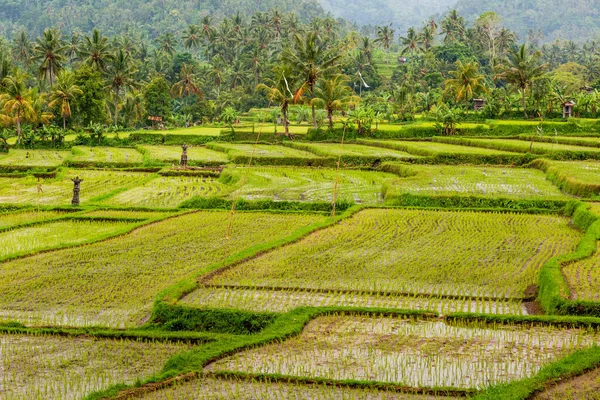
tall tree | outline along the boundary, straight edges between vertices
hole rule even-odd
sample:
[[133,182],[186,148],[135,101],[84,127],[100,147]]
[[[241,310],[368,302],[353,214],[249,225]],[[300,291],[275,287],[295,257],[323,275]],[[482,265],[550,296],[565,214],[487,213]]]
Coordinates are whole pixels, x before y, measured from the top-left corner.
[[384,49],[386,53],[386,63],[389,63],[389,49],[391,45],[394,41],[395,30],[389,26],[377,27],[377,38],[375,42],[379,43]]
[[91,66],[94,70],[103,72],[106,68],[107,63],[113,58],[110,45],[107,38],[101,35],[97,29],[94,29],[91,37],[86,36],[79,50],[79,56],[84,64]]
[[413,55],[421,50],[421,41],[417,33],[414,28],[409,28],[405,37],[400,37],[400,42],[404,47],[401,53],[402,54],[409,52]]
[[288,112],[289,106],[293,101],[293,94],[290,88],[293,84],[291,71],[287,67],[279,66],[274,69],[274,79],[268,79],[266,83],[257,85],[257,90],[262,91],[267,98],[270,104],[279,103],[284,126],[284,134],[290,138],[288,118]]
[[63,129],[66,129],[66,120],[71,117],[71,101],[77,96],[83,94],[82,90],[75,83],[75,77],[73,73],[66,71],[62,71],[58,74],[56,83],[50,95],[50,102],[49,106],[52,107],[59,106],[61,115],[63,119]]
[[339,74],[328,78],[321,80],[315,89],[315,99],[312,101],[322,106],[327,113],[329,128],[331,131],[333,128],[333,115],[335,111],[340,109],[351,99],[352,91],[348,85],[348,77],[344,75]]
[[[336,47],[327,48],[317,37],[316,32],[311,32],[303,36],[297,34],[294,41],[295,47],[286,47],[281,54],[281,58],[284,64],[288,65],[298,79],[300,85],[295,94],[295,100],[299,99],[305,90],[309,92],[311,99],[314,98],[314,89],[322,76],[335,72],[340,68],[338,64],[342,57],[342,55]],[[313,128],[317,128],[315,105],[312,104],[312,116]]]
[[29,39],[26,32],[22,29],[16,36],[13,43],[12,50],[13,55],[15,59],[27,66],[30,62],[33,54],[33,45]]
[[454,94],[457,102],[465,101],[467,113],[469,108],[468,103],[469,99],[478,93],[487,92],[487,88],[483,84],[484,80],[484,76],[479,73],[478,63],[472,62],[464,63],[460,60],[456,62],[456,70],[450,72],[452,78],[445,81],[445,90]]
[[66,47],[62,41],[60,31],[53,29],[46,29],[43,33],[41,37],[37,38],[33,51],[33,60],[40,63],[39,69],[40,75],[47,79],[51,88],[52,86],[55,75],[62,69],[65,58],[64,52],[65,54]]
[[184,48],[194,50],[196,53],[200,47],[202,43],[202,31],[200,27],[196,25],[192,24],[187,27],[187,28],[182,37],[183,41]]
[[34,112],[29,91],[26,85],[26,81],[29,76],[17,68],[13,74],[6,77],[2,80],[4,94],[0,94],[0,104],[3,104],[3,108],[7,122],[14,123],[17,130],[17,143],[21,144],[22,134],[21,124],[24,120],[31,117]]
[[120,95],[122,90],[135,87],[137,83],[135,79],[135,74],[137,71],[128,53],[126,53],[119,49],[109,62],[107,66],[105,75],[106,75],[108,82],[108,87],[113,91],[115,99],[114,126],[116,126],[118,122]]
[[499,66],[499,76],[517,87],[521,93],[521,98],[523,110],[525,118],[528,118],[526,107],[526,90],[531,85],[533,80],[543,75],[547,66],[540,62],[541,53],[537,52],[531,52],[527,50],[526,45],[522,45],[518,50],[510,52],[504,63]]
[[200,97],[204,96],[202,90],[198,82],[199,78],[197,74],[195,73],[193,65],[189,65],[184,63],[181,68],[179,75],[179,81],[174,84],[171,89],[171,92],[174,97],[182,98],[187,97],[188,99],[193,95]]

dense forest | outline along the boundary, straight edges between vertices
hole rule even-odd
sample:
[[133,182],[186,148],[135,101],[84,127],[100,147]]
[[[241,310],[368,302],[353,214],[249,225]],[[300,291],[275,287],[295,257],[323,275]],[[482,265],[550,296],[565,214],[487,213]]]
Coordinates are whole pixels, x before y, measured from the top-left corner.
[[442,14],[455,5],[456,0],[415,0],[408,2],[401,2],[394,0],[374,0],[366,2],[362,2],[353,0],[319,0],[325,10],[331,12],[334,16],[343,18],[361,25],[382,25],[391,24],[400,31],[404,31],[412,26],[419,24],[433,16],[437,16]]
[[[105,129],[139,128],[150,124],[148,117],[160,117],[168,127],[195,124],[230,124],[252,108],[273,107],[260,118],[264,121],[283,121],[287,133],[287,121],[306,122],[333,132],[340,121],[361,133],[367,132],[380,120],[395,122],[412,120],[418,112],[443,126],[443,133],[451,134],[457,121],[469,119],[502,118],[560,118],[561,103],[574,99],[578,116],[597,116],[600,105],[600,45],[593,41],[581,45],[571,41],[548,44],[520,42],[514,32],[503,26],[501,18],[493,12],[483,13],[471,24],[455,9],[401,33],[386,24],[361,33],[353,25],[331,17],[315,18],[303,22],[295,12],[284,13],[276,8],[250,15],[239,13],[219,19],[209,14],[194,20],[178,32],[164,31],[153,39],[126,35],[109,35],[97,28],[87,35],[55,27],[46,29],[38,36],[24,29],[0,40],[0,121],[5,129],[0,132],[0,144],[11,136],[18,136],[18,142],[28,145],[38,142],[57,144],[68,130],[96,135],[98,144]],[[482,111],[473,112],[473,99],[477,97],[486,98],[486,104]]]
[[281,12],[295,11],[298,17],[304,21],[317,16],[323,16],[324,12],[317,0],[3,0],[0,5],[0,34],[9,36],[21,30],[25,30],[32,36],[40,35],[46,27],[56,27],[66,32],[76,31],[82,33],[88,33],[97,28],[107,35],[111,35],[127,33],[154,38],[165,32],[181,31],[189,24],[209,14],[216,20],[238,13],[248,15],[278,7]]
[[523,39],[533,36],[546,42],[552,42],[556,40],[568,40],[583,41],[598,38],[600,34],[600,0],[591,0],[568,2],[557,0],[458,0],[456,7],[469,20],[475,20],[482,12],[493,11],[502,16],[504,24]]
[[188,25],[209,14],[216,20],[239,13],[247,16],[277,7],[283,13],[294,11],[300,20],[306,22],[315,17],[324,18],[330,14],[335,18],[341,18],[356,24],[355,29],[365,26],[364,33],[380,25],[391,25],[401,33],[412,26],[417,26],[432,18],[440,19],[443,14],[455,8],[464,16],[466,21],[472,23],[482,14],[489,11],[496,12],[502,19],[503,24],[514,32],[520,40],[537,40],[549,44],[557,40],[573,40],[579,42],[596,39],[600,36],[600,0],[590,0],[568,3],[557,0],[506,0],[416,0],[408,2],[400,2],[393,0],[374,0],[367,2],[355,0],[193,0],[111,0],[3,0],[0,5],[0,35],[11,36],[24,29],[32,36],[40,35],[45,28],[56,27],[65,32],[75,31],[88,35],[95,27],[108,36],[125,34],[153,39],[165,32],[179,32]]

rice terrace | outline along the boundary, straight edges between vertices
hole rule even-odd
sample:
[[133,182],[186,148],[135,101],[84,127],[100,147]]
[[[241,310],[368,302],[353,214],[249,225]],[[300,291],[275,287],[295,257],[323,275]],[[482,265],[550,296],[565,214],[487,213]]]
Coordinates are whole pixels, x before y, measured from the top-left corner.
[[600,399],[600,0],[571,3],[482,0],[415,0],[411,2],[340,0],[97,0],[9,0],[0,3],[0,400],[250,399],[481,400]]

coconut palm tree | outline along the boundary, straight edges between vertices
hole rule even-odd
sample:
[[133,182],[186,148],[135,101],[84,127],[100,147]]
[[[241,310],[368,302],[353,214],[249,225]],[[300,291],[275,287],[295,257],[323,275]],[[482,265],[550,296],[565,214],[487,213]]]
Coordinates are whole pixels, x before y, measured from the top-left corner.
[[421,40],[413,27],[409,28],[405,37],[400,37],[400,42],[404,47],[401,53],[402,54],[409,52],[413,55],[421,50]]
[[50,101],[49,106],[52,107],[59,106],[61,115],[63,119],[63,129],[66,130],[66,120],[71,117],[71,111],[70,102],[77,96],[83,94],[82,90],[75,83],[75,78],[73,73],[66,71],[61,71],[57,77],[56,85],[54,87],[50,95]]
[[449,12],[441,22],[441,30],[440,34],[444,36],[444,42],[447,43],[455,41],[460,39],[464,36],[465,30],[465,25],[464,18],[458,14],[457,9],[449,11]]
[[13,55],[15,59],[27,66],[30,62],[33,54],[33,45],[29,39],[26,32],[22,29],[16,36],[13,43],[12,50]]
[[109,62],[107,65],[105,75],[108,81],[108,88],[114,92],[115,98],[115,104],[114,121],[115,127],[118,123],[118,117],[120,96],[121,90],[135,87],[136,85],[135,75],[137,71],[132,62],[128,53],[124,53],[120,48]]
[[273,69],[275,78],[267,80],[267,84],[259,84],[256,89],[263,92],[271,104],[279,103],[284,126],[284,134],[289,137],[291,136],[289,132],[288,113],[289,106],[293,101],[293,94],[291,91],[290,87],[293,87],[294,82],[292,81],[290,69],[283,66],[279,66]]
[[84,40],[81,46],[80,46],[78,54],[83,63],[90,66],[95,70],[103,72],[106,68],[107,63],[113,58],[112,52],[107,38],[101,35],[97,29],[94,29],[91,37],[85,36]]
[[468,101],[477,93],[487,92],[487,88],[483,85],[484,76],[479,73],[478,63],[472,62],[464,63],[459,60],[456,63],[456,70],[449,73],[454,77],[445,81],[445,90],[454,94],[457,102],[465,100],[466,109],[468,114]]
[[156,43],[161,51],[171,56],[175,54],[178,42],[175,36],[172,32],[166,32],[158,37],[156,40]]
[[126,93],[125,100],[124,109],[129,118],[134,120],[137,126],[141,125],[141,121],[145,114],[144,101],[144,96],[142,91],[134,89]]
[[384,49],[386,53],[386,63],[389,63],[389,49],[394,40],[395,30],[390,27],[392,26],[386,26],[382,27],[377,27],[377,39],[375,39],[375,42],[379,43]]
[[171,89],[172,95],[175,97],[182,98],[186,97],[189,99],[191,95],[195,94],[199,97],[203,97],[203,93],[198,83],[198,75],[195,73],[193,65],[189,65],[184,62],[180,71],[179,78],[180,80],[173,85]]
[[40,63],[39,69],[40,75],[47,79],[51,88],[52,86],[55,75],[61,70],[65,59],[65,53],[66,47],[62,41],[60,31],[53,29],[45,29],[41,37],[37,38],[34,47],[32,60]]
[[186,49],[193,49],[196,53],[202,43],[202,31],[200,27],[191,23],[187,28],[182,37],[183,41],[183,44]]
[[3,104],[3,109],[5,113],[4,119],[11,124],[14,123],[17,130],[17,143],[20,144],[22,136],[21,124],[25,119],[29,118],[33,115],[34,111],[29,91],[25,83],[29,76],[17,68],[13,74],[4,78],[2,82],[4,89],[4,93],[0,95],[0,104]]
[[[292,70],[300,85],[295,94],[295,100],[299,99],[305,91],[309,91],[311,99],[314,98],[314,89],[322,76],[337,72],[342,55],[337,48],[327,48],[318,40],[315,32],[311,32],[303,36],[296,34],[294,40],[294,48],[288,47],[284,49],[281,55],[282,62]],[[317,127],[315,105],[312,104],[312,120],[315,130]]]
[[527,119],[526,102],[526,90],[531,84],[533,80],[543,75],[546,69],[547,65],[540,62],[541,53],[537,52],[530,53],[527,49],[526,45],[522,45],[518,50],[510,52],[506,60],[499,67],[499,76],[518,88],[521,93],[521,98],[524,115]]
[[338,74],[326,79],[321,80],[315,89],[315,97],[312,101],[324,108],[327,113],[327,116],[330,130],[333,130],[333,113],[337,110],[341,109],[352,97],[352,91],[348,84],[349,80],[347,76],[342,74]]

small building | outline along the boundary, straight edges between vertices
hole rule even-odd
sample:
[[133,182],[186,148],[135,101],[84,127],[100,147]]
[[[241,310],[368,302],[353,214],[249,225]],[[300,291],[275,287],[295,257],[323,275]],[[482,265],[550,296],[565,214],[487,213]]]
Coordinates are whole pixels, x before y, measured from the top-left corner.
[[575,102],[571,100],[568,101],[563,103],[562,102],[563,110],[563,118],[572,117],[573,115],[573,107],[575,106]]
[[485,100],[486,99],[473,99],[474,105],[474,110],[478,111],[484,108],[486,103]]

